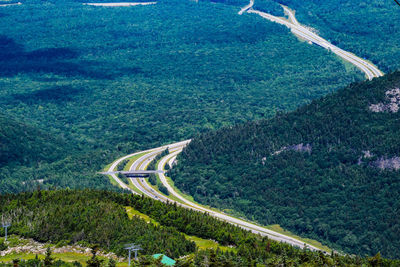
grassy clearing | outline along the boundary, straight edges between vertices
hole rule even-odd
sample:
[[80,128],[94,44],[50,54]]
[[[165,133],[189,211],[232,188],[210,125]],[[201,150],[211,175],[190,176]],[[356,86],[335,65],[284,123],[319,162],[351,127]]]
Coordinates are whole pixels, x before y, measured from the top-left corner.
[[[190,240],[195,242],[199,249],[208,249],[212,248],[214,249],[219,248],[224,251],[234,251],[235,249],[236,248],[225,246],[219,245],[218,242],[212,240],[206,239],[201,238],[196,236],[192,236],[184,234],[186,239]],[[137,216],[143,219],[147,222],[150,222],[156,225],[160,225],[159,224],[158,222],[147,215],[140,212],[132,208],[133,207],[126,206],[125,208],[129,217],[129,218],[133,218],[133,216]]]
[[198,247],[200,249],[204,249],[202,250],[209,249],[216,249],[218,248],[222,250],[223,251],[233,251],[237,250],[233,247],[223,246],[218,244],[218,242],[212,240],[200,238],[196,236],[190,236],[185,234],[185,238],[188,240],[194,241]]
[[125,208],[129,218],[131,219],[134,217],[132,216],[137,216],[143,219],[147,222],[150,222],[156,225],[159,225],[159,223],[147,215],[140,212],[132,208],[133,207],[126,206]]
[[265,227],[276,232],[292,237],[303,242],[314,246],[318,248],[326,251],[330,253],[332,251],[329,247],[325,246],[318,241],[312,239],[304,238],[301,237],[294,234],[289,231],[284,229],[278,224],[273,224],[275,225],[270,225]]
[[[234,251],[235,249],[236,248],[225,246],[219,245],[218,242],[212,240],[206,239],[201,238],[196,236],[192,236],[184,234],[186,239],[190,240],[195,242],[199,249],[210,249],[210,248],[214,249],[218,248],[224,251]],[[158,222],[147,215],[140,212],[132,208],[133,207],[125,206],[126,210],[129,217],[129,218],[133,218],[133,216],[137,216],[143,219],[147,222],[150,222],[156,225],[160,225],[159,224]]]

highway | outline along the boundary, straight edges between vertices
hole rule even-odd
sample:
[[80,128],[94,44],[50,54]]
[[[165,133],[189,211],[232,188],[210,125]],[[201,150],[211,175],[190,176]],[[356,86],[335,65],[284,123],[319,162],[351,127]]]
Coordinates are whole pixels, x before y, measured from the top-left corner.
[[248,10],[253,7],[254,3],[254,0],[250,0],[249,4],[242,8],[241,9],[238,13],[240,15],[241,15]]
[[315,33],[300,24],[296,18],[294,13],[290,9],[285,6],[282,6],[286,15],[288,15],[288,19],[280,17],[275,16],[264,12],[253,9],[254,0],[250,0],[250,3],[241,9],[237,14],[242,14],[245,12],[259,15],[260,16],[273,22],[278,23],[284,25],[290,29],[292,33],[301,38],[308,41],[312,44],[318,45],[334,53],[338,56],[349,62],[354,65],[358,68],[365,73],[366,77],[370,80],[376,77],[383,76],[383,72],[378,69],[377,67],[365,60],[332,44]]
[[[125,156],[120,158],[113,162],[109,168],[108,168],[107,172],[114,172],[119,163],[123,162],[122,161],[137,155],[148,152],[152,152],[156,150],[162,151],[161,152],[167,148],[174,149],[175,147],[179,147],[191,141],[189,140],[185,140],[168,146],[164,146],[156,148],[143,151],[136,152]],[[110,174],[114,181],[116,181],[118,185],[124,189],[131,191],[134,194],[139,194],[133,190],[128,186],[124,183],[113,173],[114,174]]]
[[[158,170],[163,171],[166,164],[172,165],[178,155],[182,150],[191,140],[186,140],[181,142],[175,143],[165,146],[138,152],[125,156],[115,161],[108,170],[111,176],[121,187],[129,190],[134,194],[138,194],[137,191],[146,196],[164,202],[174,202],[183,207],[188,208],[202,212],[206,212],[212,216],[263,236],[267,236],[271,239],[278,241],[287,243],[302,248],[305,246],[312,250],[322,250],[318,248],[291,237],[279,233],[253,223],[230,216],[222,212],[216,211],[202,206],[187,199],[176,191],[169,183],[163,172],[157,173],[162,184],[168,189],[170,196],[165,196],[150,186],[144,178],[131,178],[132,183],[136,190],[131,189],[130,187],[119,180],[115,173],[112,173],[120,162],[133,156],[145,153],[140,157],[134,161],[130,167],[130,171],[145,170],[150,162],[159,154],[168,148],[170,153],[162,158],[157,165]],[[282,6],[288,18],[283,18],[253,9],[254,0],[250,0],[249,4],[241,9],[237,14],[241,15],[245,12],[255,14],[274,22],[284,25],[290,29],[292,33],[301,38],[329,50],[345,60],[351,63],[364,72],[367,78],[371,80],[375,77],[379,77],[384,74],[375,66],[367,61],[332,44],[315,33],[300,24],[297,20],[294,13],[286,7]]]
[[[303,248],[305,244],[301,241],[296,239],[279,233],[258,225],[230,216],[222,212],[217,211],[204,207],[185,198],[177,192],[175,190],[169,183],[163,172],[157,174],[160,180],[170,193],[168,197],[153,189],[144,178],[130,178],[134,187],[144,195],[151,198],[164,202],[176,203],[180,206],[202,212],[206,212],[211,215],[219,219],[233,224],[257,234],[264,236],[268,236],[270,239],[286,243]],[[157,165],[158,170],[163,171],[166,164],[172,165],[177,156],[190,141],[190,139],[182,142],[134,153],[123,157],[115,161],[108,170],[114,180],[123,188],[128,188],[133,194],[139,194],[130,188],[121,181],[120,181],[116,175],[112,173],[120,162],[126,159],[139,154],[146,153],[133,162],[129,169],[132,171],[137,170],[146,170],[148,165],[156,156],[164,151],[168,147],[170,153],[162,158]],[[307,248],[314,250],[321,250],[311,245],[307,244]],[[171,194],[175,199],[179,199],[178,202],[171,198]]]

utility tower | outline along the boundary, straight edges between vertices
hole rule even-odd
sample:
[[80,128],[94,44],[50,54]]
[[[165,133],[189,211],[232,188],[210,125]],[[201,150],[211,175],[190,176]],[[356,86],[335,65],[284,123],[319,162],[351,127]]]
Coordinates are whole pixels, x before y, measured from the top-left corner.
[[131,252],[134,251],[135,253],[135,260],[137,260],[137,254],[138,250],[142,250],[142,248],[138,245],[136,245],[132,243],[133,244],[127,244],[125,245],[125,249],[127,249],[129,253],[129,267],[131,264]]
[[11,224],[11,223],[4,222],[3,221],[2,226],[5,230],[5,241],[7,241],[7,230],[9,226],[10,228]]

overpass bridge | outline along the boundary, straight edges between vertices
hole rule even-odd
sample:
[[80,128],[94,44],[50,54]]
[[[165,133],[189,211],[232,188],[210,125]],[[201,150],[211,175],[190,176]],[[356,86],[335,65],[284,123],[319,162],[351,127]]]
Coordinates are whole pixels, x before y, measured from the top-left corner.
[[134,178],[149,177],[151,173],[152,174],[156,174],[163,173],[165,172],[161,170],[133,170],[131,171],[114,171],[104,172],[100,172],[100,174],[109,175],[115,174],[117,175],[120,173],[126,176],[127,177]]

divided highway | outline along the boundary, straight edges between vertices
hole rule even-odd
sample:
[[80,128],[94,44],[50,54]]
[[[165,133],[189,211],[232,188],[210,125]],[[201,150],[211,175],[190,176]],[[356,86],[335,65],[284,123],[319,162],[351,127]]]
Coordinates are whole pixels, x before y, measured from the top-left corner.
[[163,195],[148,184],[146,178],[130,178],[132,183],[133,189],[121,181],[116,175],[112,173],[120,163],[124,160],[140,154],[144,154],[133,162],[129,169],[132,171],[137,170],[146,170],[148,165],[157,155],[162,153],[167,147],[170,153],[163,157],[159,162],[157,166],[158,170],[163,171],[166,164],[172,165],[176,158],[176,157],[191,140],[187,140],[185,141],[148,150],[137,152],[123,157],[115,161],[109,168],[107,172],[111,173],[110,175],[121,187],[129,190],[134,194],[142,194],[146,196],[160,201],[173,203],[174,202],[183,207],[207,213],[219,219],[238,226],[250,231],[280,242],[283,242],[302,248],[306,247],[312,250],[320,250],[320,249],[296,239],[255,224],[230,216],[222,212],[216,211],[202,206],[187,199],[176,191],[169,183],[163,172],[158,173],[159,178],[163,185],[168,189],[170,196]]
[[244,13],[244,12],[256,14],[260,16],[273,22],[278,23],[284,25],[290,29],[292,33],[301,38],[308,41],[312,44],[315,44],[329,50],[345,60],[356,66],[358,68],[365,73],[366,77],[370,80],[376,77],[383,76],[383,72],[379,70],[376,66],[363,59],[332,44],[305,27],[300,24],[297,20],[294,14],[291,10],[284,6],[282,6],[285,12],[288,16],[288,19],[280,17],[275,16],[261,11],[255,10],[252,8],[254,4],[254,0],[250,0],[250,3],[241,9],[238,13],[240,15]]
[[[165,177],[164,172],[157,173],[162,184],[168,189],[170,196],[167,196],[161,193],[148,184],[145,178],[130,178],[132,184],[129,186],[124,183],[113,173],[120,162],[126,159],[142,154],[144,154],[134,161],[130,167],[130,171],[145,170],[150,162],[159,154],[168,148],[170,153],[162,158],[157,165],[158,170],[163,171],[166,164],[172,165],[178,155],[182,150],[191,140],[186,140],[180,142],[156,148],[138,152],[125,156],[115,161],[108,169],[108,174],[123,188],[129,190],[134,194],[141,194],[154,199],[165,202],[174,202],[183,207],[188,208],[202,212],[206,212],[212,216],[258,234],[269,237],[274,240],[287,243],[302,248],[306,247],[312,250],[322,250],[318,248],[286,235],[270,230],[266,228],[228,215],[224,213],[207,208],[187,199],[175,190],[173,186],[169,184],[167,177]],[[371,80],[375,77],[379,77],[384,74],[375,66],[367,61],[332,44],[300,24],[291,10],[284,6],[282,6],[288,18],[277,17],[270,14],[253,9],[254,0],[250,0],[249,4],[242,8],[238,13],[240,15],[245,12],[256,14],[271,21],[284,25],[290,29],[292,33],[299,37],[308,41],[312,44],[316,44],[331,51],[345,60],[351,63],[364,72],[367,78]]]

